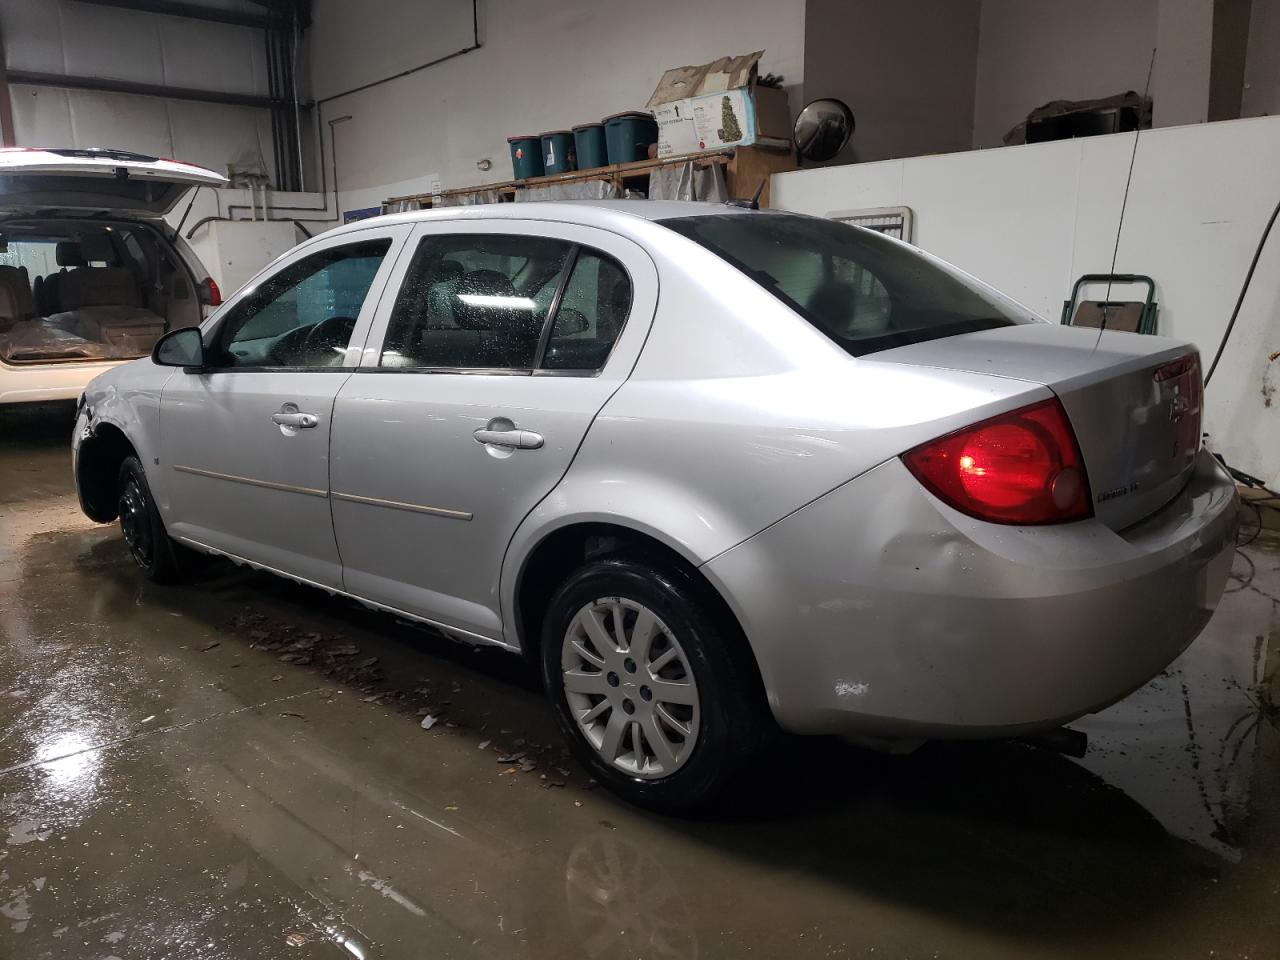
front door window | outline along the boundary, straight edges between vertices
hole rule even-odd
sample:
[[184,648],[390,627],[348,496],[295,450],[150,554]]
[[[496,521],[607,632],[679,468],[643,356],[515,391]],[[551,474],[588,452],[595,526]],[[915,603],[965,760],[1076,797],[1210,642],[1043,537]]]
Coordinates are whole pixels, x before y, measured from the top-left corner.
[[319,368],[343,366],[347,348],[363,303],[392,241],[384,238],[328,248],[296,261],[265,280],[236,305],[217,327],[213,343],[206,351],[211,368]]

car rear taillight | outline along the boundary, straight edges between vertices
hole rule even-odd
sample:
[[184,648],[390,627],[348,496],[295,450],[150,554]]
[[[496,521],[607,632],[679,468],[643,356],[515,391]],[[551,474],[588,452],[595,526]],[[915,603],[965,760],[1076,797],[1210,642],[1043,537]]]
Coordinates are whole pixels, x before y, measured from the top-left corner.
[[219,287],[211,277],[207,277],[199,284],[198,293],[198,299],[202,304],[215,307],[221,305],[222,299]]
[[1059,400],[1055,397],[978,423],[916,447],[901,456],[907,467],[929,491],[954,508],[984,521],[1023,525],[1061,523],[1087,518],[1093,514],[1086,474],[1075,436]]

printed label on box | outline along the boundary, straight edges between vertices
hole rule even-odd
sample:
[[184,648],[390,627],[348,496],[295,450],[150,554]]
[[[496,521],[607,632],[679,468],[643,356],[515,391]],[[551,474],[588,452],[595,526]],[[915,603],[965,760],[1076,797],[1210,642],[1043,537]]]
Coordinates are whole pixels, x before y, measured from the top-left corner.
[[739,88],[725,92],[676,101],[658,106],[654,110],[659,129],[658,156],[668,156],[754,143],[756,139],[755,105],[745,89]]

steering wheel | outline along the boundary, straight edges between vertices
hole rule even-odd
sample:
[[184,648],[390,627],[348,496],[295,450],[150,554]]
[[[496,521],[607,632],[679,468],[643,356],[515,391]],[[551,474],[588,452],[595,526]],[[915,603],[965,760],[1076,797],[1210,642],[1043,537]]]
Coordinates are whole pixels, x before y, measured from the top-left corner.
[[297,365],[305,352],[305,344],[310,332],[307,327],[297,327],[278,337],[266,352],[265,359],[268,365],[284,367]]
[[311,366],[340,366],[342,361],[341,352],[349,342],[357,319],[347,316],[334,316],[315,324],[310,330],[302,344],[306,365]]

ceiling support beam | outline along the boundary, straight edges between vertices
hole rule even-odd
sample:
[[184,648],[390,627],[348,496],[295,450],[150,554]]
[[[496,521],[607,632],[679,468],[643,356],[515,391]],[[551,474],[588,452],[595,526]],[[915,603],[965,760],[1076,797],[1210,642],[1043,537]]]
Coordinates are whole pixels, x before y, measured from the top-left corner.
[[[7,79],[9,84],[33,85],[160,97],[164,98],[265,108],[286,104],[286,101],[276,101],[269,97],[251,94],[244,94],[144,83],[107,78],[10,70]],[[313,105],[310,101],[298,103],[305,110]]]
[[265,14],[248,13],[222,9],[176,0],[78,0],[78,2],[95,4],[158,14],[217,22],[262,29],[268,25],[268,19]]

